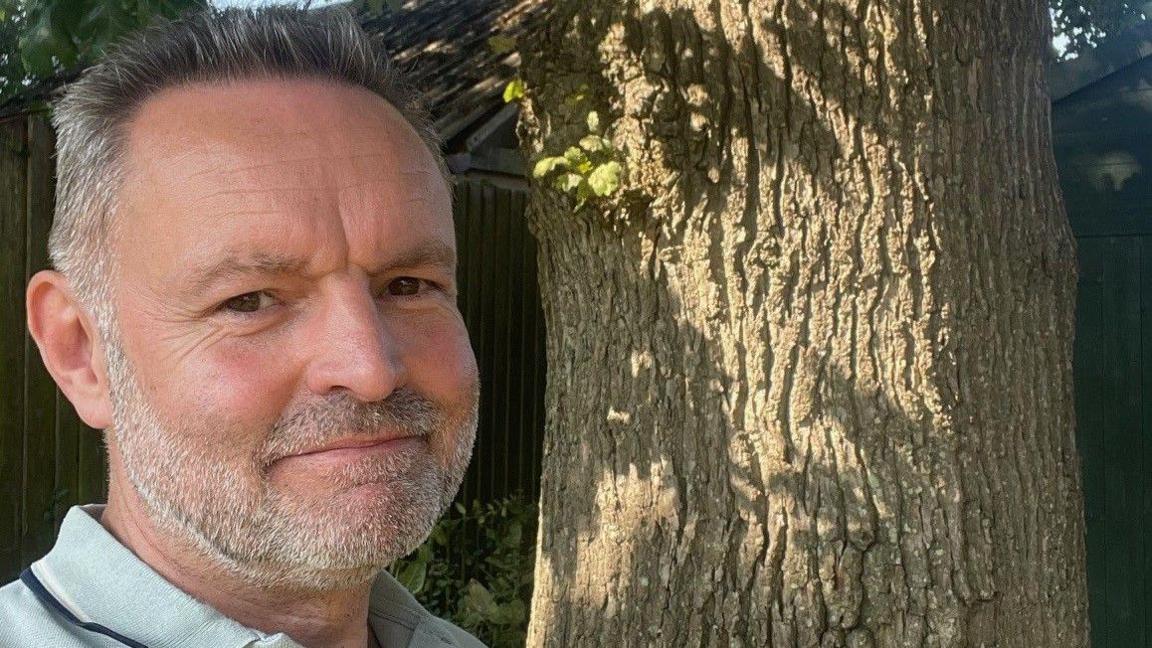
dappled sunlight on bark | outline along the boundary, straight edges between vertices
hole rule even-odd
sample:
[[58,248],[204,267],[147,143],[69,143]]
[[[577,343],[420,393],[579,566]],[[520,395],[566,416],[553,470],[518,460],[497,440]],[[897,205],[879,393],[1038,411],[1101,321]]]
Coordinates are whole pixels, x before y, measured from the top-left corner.
[[542,494],[542,529],[530,645],[903,646],[1082,646],[1086,635],[1081,506],[1072,425],[1070,366],[1074,269],[1070,234],[1056,192],[1042,79],[1045,15],[1030,3],[848,3],[792,0],[776,3],[644,2],[639,6],[589,1],[557,5],[525,60],[527,140],[534,155],[556,155],[581,129],[585,112],[597,110],[628,163],[622,191],[579,210],[560,193],[537,187],[531,223],[541,243],[541,281],[549,333],[548,425]]

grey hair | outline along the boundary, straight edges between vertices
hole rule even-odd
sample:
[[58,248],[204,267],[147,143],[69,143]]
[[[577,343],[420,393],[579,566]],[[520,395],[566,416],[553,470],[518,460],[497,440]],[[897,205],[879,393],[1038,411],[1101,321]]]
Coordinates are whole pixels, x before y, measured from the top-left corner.
[[111,49],[103,60],[86,71],[55,104],[52,121],[57,133],[56,212],[49,239],[49,254],[55,268],[69,279],[78,300],[95,315],[98,327],[106,337],[114,326],[109,282],[115,262],[107,252],[117,206],[116,196],[123,180],[123,153],[128,123],[147,99],[164,89],[192,83],[214,83],[267,78],[321,78],[365,88],[384,98],[405,118],[428,147],[444,178],[448,178],[438,136],[419,97],[396,72],[378,39],[370,38],[347,10],[339,7],[311,10],[288,6],[266,6],[257,8],[195,11],[178,19],[157,22]]

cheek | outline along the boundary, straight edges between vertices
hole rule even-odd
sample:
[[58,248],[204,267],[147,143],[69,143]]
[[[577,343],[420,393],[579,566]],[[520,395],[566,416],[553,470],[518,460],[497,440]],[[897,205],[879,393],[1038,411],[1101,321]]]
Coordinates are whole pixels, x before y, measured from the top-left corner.
[[236,434],[266,426],[278,418],[285,392],[291,392],[284,348],[293,348],[279,340],[274,343],[260,342],[255,338],[226,338],[200,343],[206,336],[197,337],[186,331],[177,336],[171,329],[132,320],[122,322],[123,335],[128,341],[126,351],[132,356],[137,378],[147,398],[160,412],[167,423],[175,429],[194,429],[210,435]]
[[417,322],[409,322],[404,326],[401,338],[403,357],[409,380],[413,387],[442,403],[451,403],[454,408],[470,405],[478,376],[476,363],[467,332],[459,315],[447,314],[443,317]]
[[187,366],[174,380],[178,382],[177,397],[187,407],[191,406],[187,416],[209,417],[219,424],[218,429],[247,430],[256,433],[274,423],[280,417],[283,403],[290,399],[291,389],[284,353],[261,345],[248,344],[241,340],[229,340],[216,345]]
[[429,439],[431,453],[435,456],[442,470],[456,470],[455,458],[466,443],[470,448],[473,438],[462,427],[472,414],[475,403],[479,377],[475,358],[464,323],[457,317],[456,323],[446,323],[441,326],[430,326],[409,332],[405,354],[409,385],[415,390],[441,404],[449,418],[447,427],[443,432]]

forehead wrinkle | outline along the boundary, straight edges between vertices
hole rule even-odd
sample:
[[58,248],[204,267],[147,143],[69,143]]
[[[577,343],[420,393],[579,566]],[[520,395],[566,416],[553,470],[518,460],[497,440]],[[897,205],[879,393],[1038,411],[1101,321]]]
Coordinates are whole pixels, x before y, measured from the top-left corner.
[[242,254],[230,250],[221,260],[190,272],[188,277],[186,292],[194,294],[204,291],[213,285],[227,279],[245,276],[267,276],[297,274],[301,274],[308,264],[308,259],[292,256],[259,252]]
[[219,213],[218,217],[223,218],[227,218],[239,216],[265,216],[278,217],[282,216],[282,213],[278,211],[269,209],[267,210],[255,209],[247,210],[238,209],[234,210],[228,210]]
[[406,202],[413,203],[420,202],[433,203],[436,199],[437,188],[443,184],[443,180],[439,173],[434,173],[429,169],[422,170],[418,169],[401,169],[400,174],[406,178],[418,178],[410,185],[415,189]]
[[[234,175],[239,175],[271,169],[280,169],[291,166],[307,167],[319,162],[328,165],[334,158],[324,153],[317,153],[316,155],[249,164],[223,169],[209,169],[198,171],[188,174],[187,178],[197,178],[206,176],[221,179]],[[371,160],[381,158],[390,157],[383,153],[364,153],[362,154],[352,154],[341,156],[337,159],[353,161]],[[226,159],[234,157],[226,154],[218,154],[217,157]]]
[[296,186],[280,186],[268,188],[249,188],[245,187],[223,188],[208,193],[198,195],[199,200],[206,200],[221,197],[234,197],[250,195],[280,194],[305,191],[311,192],[316,190],[317,187],[294,185]]
[[197,227],[220,227],[228,223],[241,222],[233,217],[242,216],[268,216],[275,222],[268,222],[262,219],[255,222],[264,227],[303,226],[304,222],[299,218],[302,209],[316,209],[315,188],[292,186],[284,183],[279,186],[269,188],[245,186],[224,187],[208,186],[190,187],[184,201],[195,206],[194,210],[182,209],[198,221]]

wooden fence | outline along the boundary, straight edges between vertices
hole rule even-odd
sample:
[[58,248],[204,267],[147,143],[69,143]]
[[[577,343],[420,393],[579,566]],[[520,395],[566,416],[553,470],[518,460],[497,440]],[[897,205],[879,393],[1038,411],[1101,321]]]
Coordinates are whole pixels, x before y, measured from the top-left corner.
[[[43,115],[22,116],[0,122],[0,498],[0,584],[12,580],[22,568],[50,549],[62,517],[72,504],[102,501],[106,494],[106,460],[100,432],[84,426],[41,364],[39,352],[25,330],[24,292],[29,276],[49,265],[46,246],[53,208],[54,133]],[[455,214],[459,253],[460,305],[482,373],[480,422],[473,460],[458,499],[485,501],[520,491],[533,500],[537,494],[543,417],[544,361],[544,327],[536,279],[536,246],[524,223],[525,192],[458,177]]]
[[1055,101],[1052,110],[1053,143],[1069,220],[1076,237],[1079,271],[1074,368],[1078,448],[1081,460],[1086,529],[1086,548],[1091,644],[1095,648],[1152,647],[1152,86],[1152,57],[1109,73],[1101,79]]
[[21,567],[42,555],[51,545],[63,514],[73,503],[103,500],[105,493],[105,460],[100,434],[83,425],[47,373],[25,327],[24,291],[29,276],[48,266],[46,243],[53,206],[53,134],[43,115],[0,122],[0,499],[0,581],[9,581]]

